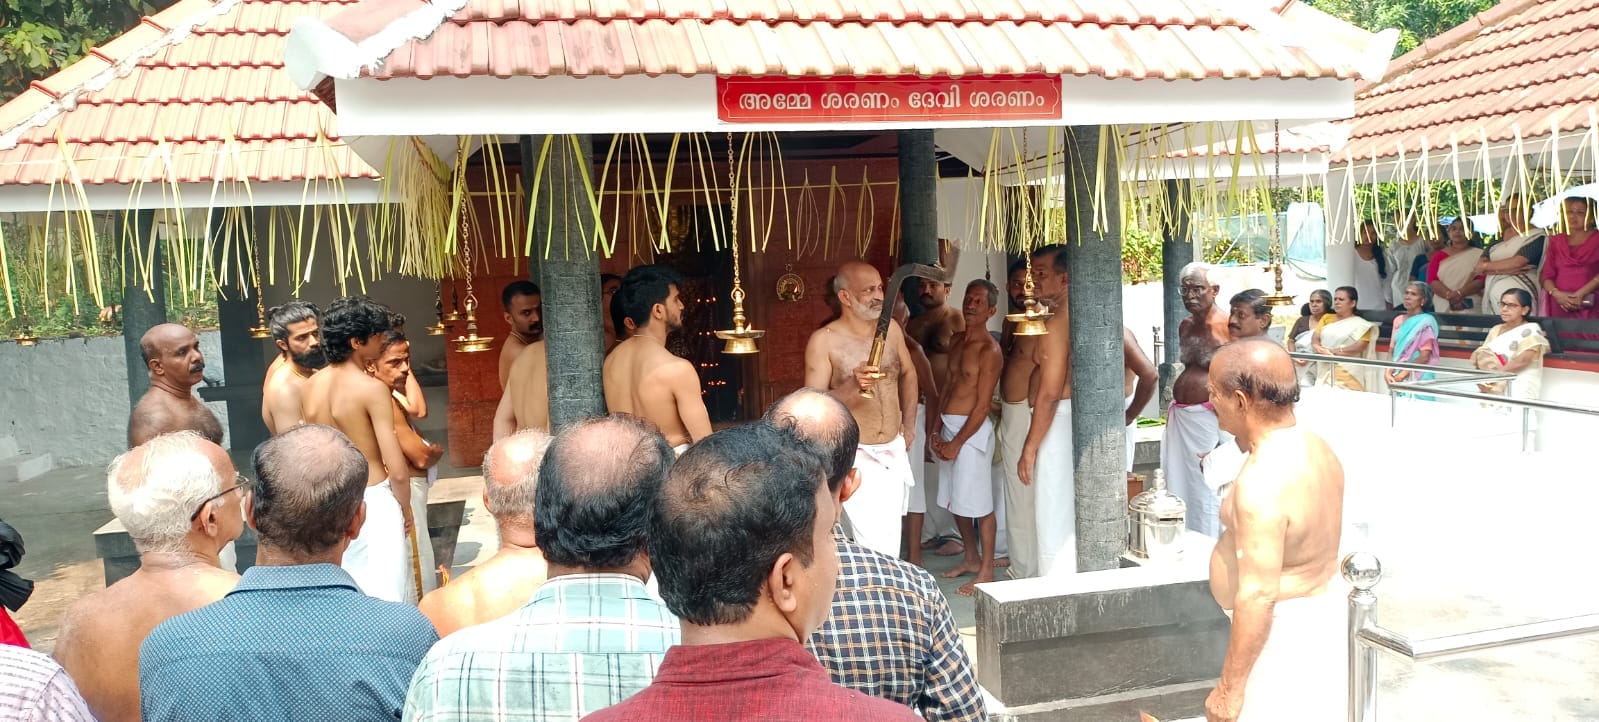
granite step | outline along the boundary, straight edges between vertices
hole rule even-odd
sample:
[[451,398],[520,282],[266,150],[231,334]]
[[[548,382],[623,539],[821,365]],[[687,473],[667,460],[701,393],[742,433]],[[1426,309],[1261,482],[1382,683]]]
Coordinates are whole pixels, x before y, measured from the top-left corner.
[[0,483],[26,481],[53,470],[53,463],[49,454],[18,454],[14,453],[10,456],[0,457]]

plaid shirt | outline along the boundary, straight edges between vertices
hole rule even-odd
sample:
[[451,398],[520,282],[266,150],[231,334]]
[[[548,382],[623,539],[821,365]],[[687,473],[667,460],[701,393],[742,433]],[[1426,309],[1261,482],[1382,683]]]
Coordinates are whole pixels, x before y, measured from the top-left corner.
[[932,722],[987,720],[985,706],[948,603],[931,575],[924,570],[849,541],[835,527],[834,534],[840,560],[840,570],[830,618],[806,643],[837,684],[912,707]]
[[626,699],[650,684],[668,648],[681,641],[678,620],[648,593],[638,577],[609,573],[566,575],[544,582],[528,603],[509,616],[452,634],[433,647],[413,677],[404,708],[404,720],[475,720],[572,721]]

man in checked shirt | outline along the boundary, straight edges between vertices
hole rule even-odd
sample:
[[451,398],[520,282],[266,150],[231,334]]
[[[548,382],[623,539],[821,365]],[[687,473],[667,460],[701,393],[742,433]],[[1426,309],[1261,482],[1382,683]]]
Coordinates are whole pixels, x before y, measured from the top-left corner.
[[[812,636],[807,644],[838,685],[905,704],[930,721],[974,721],[987,719],[984,703],[949,606],[933,578],[925,570],[851,542],[835,526],[834,533],[840,565],[830,617]],[[861,483],[854,466],[859,430],[847,407],[826,392],[803,388],[779,400],[766,414],[765,422],[786,431],[828,460],[828,483],[835,505],[840,505]]]

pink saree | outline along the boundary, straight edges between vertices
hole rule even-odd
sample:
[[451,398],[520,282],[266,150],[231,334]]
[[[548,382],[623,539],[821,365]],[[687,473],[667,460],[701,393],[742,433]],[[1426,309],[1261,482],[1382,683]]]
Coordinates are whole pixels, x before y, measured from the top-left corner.
[[[1579,246],[1571,246],[1569,234],[1552,234],[1546,243],[1544,261],[1541,279],[1553,281],[1556,288],[1566,291],[1575,291],[1599,275],[1599,231],[1589,232],[1588,238]],[[1554,318],[1599,318],[1599,311],[1594,308],[1584,308],[1574,312],[1565,310],[1547,293],[1542,293],[1542,315]]]

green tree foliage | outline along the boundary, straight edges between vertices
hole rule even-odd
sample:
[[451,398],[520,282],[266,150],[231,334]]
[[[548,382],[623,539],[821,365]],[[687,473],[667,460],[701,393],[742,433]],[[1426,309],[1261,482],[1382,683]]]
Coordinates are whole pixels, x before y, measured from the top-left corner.
[[1395,52],[1396,56],[1412,49],[1426,40],[1436,36],[1466,21],[1476,14],[1496,4],[1498,0],[1306,0],[1308,4],[1360,27],[1372,31],[1395,28],[1401,33]]
[[8,100],[25,90],[32,81],[49,75],[82,57],[91,49],[138,24],[140,18],[172,5],[176,0],[0,0],[0,102]]

